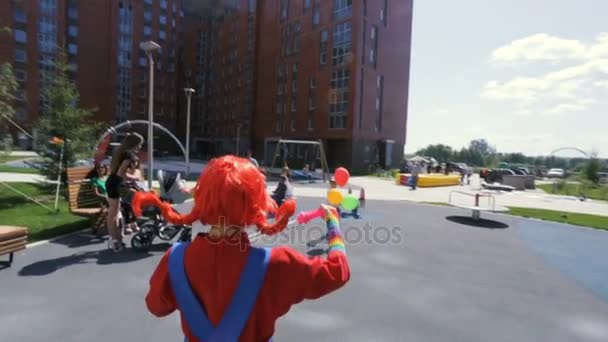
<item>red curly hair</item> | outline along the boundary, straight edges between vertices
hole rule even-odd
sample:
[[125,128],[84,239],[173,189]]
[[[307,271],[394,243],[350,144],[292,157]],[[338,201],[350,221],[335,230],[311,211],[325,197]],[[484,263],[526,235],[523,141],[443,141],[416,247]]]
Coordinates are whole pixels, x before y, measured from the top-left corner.
[[[287,200],[277,209],[275,202],[271,199],[266,190],[265,176],[249,160],[231,155],[211,160],[200,176],[195,187],[192,192],[194,196],[194,205],[190,214],[182,215],[174,211],[170,204],[162,202],[159,197],[151,193],[137,192],[133,199],[132,206],[136,216],[141,216],[141,209],[148,206],[155,206],[160,208],[164,217],[169,221],[175,224],[185,224],[190,225],[197,220],[204,224],[246,227],[255,224],[262,233],[269,235],[282,231],[287,225],[289,217],[293,215],[296,209],[296,204],[294,200]],[[274,212],[276,220],[274,224],[267,222],[267,212]]]

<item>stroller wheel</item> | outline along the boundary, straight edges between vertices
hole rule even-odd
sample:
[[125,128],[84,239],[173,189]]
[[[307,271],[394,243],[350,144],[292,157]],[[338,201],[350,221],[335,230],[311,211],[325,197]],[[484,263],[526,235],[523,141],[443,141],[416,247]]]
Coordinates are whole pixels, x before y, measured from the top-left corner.
[[152,237],[144,232],[140,232],[136,234],[135,234],[132,239],[131,241],[131,245],[133,249],[139,251],[143,251],[148,250],[151,245],[153,240],[153,235]]
[[158,235],[161,240],[168,241],[172,240],[177,234],[179,232],[180,228],[179,226],[176,226],[169,224],[160,228],[158,232]]

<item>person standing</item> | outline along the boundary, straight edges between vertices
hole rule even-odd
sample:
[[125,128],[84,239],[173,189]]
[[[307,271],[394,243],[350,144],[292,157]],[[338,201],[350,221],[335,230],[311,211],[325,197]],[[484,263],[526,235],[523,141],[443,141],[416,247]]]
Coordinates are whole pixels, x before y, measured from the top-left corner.
[[109,241],[109,245],[112,250],[116,252],[120,251],[125,248],[122,239],[122,233],[119,228],[120,198],[120,189],[124,179],[136,181],[136,177],[128,174],[129,166],[136,160],[138,160],[136,153],[140,150],[144,140],[142,136],[136,133],[128,133],[118,148],[114,149],[112,157],[110,175],[106,181],[106,187],[109,207],[108,208],[107,223],[108,233],[110,237]]
[[420,171],[420,165],[416,162],[415,161],[412,165],[411,180],[410,187],[411,185],[411,190],[416,190]]
[[249,150],[247,152],[247,159],[254,165],[259,168],[259,164],[257,160],[252,156],[252,152],[253,151]]

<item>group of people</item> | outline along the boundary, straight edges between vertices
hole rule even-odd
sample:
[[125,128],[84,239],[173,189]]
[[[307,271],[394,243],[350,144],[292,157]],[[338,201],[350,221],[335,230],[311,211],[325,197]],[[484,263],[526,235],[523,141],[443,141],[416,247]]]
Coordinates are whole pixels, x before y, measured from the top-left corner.
[[[266,191],[266,180],[257,163],[249,153],[248,158],[225,156],[211,160],[199,178],[199,185],[193,189],[194,197],[192,212],[183,215],[176,212],[154,192],[138,191],[133,194],[133,210],[140,214],[143,207],[156,206],[170,223],[191,225],[195,220],[210,226],[210,232],[198,234],[191,242],[177,243],[163,256],[151,277],[149,290],[145,299],[149,312],[161,318],[177,310],[181,311],[182,327],[187,340],[271,341],[277,319],[286,314],[292,306],[306,299],[317,299],[338,289],[347,283],[350,277],[350,270],[340,226],[340,214],[334,207],[322,205],[327,229],[328,250],[326,258],[318,257],[311,258],[290,247],[258,248],[250,245],[245,229],[253,225],[263,234],[272,235],[284,230],[296,209],[289,168],[284,168],[277,189],[270,196]],[[142,135],[132,133],[125,137],[119,147],[113,150],[111,165],[97,165],[91,179],[97,195],[107,203],[108,212],[106,218],[111,247],[115,252],[124,249],[119,223],[122,186],[143,181],[137,154],[143,143]],[[266,221],[270,212],[275,222]]]
[[[95,193],[107,209],[106,217],[100,217],[100,221],[105,219],[109,240],[109,245],[111,249],[117,252],[124,249],[123,235],[139,231],[136,220],[130,205],[131,199],[134,192],[151,190],[145,184],[139,160],[137,154],[143,143],[143,137],[136,133],[130,133],[123,140],[119,147],[114,150],[110,166],[97,164],[92,172],[88,177],[93,185]],[[120,197],[124,186],[128,189],[125,196]],[[97,222],[96,227],[103,226],[102,222]],[[120,219],[124,224],[121,230]]]

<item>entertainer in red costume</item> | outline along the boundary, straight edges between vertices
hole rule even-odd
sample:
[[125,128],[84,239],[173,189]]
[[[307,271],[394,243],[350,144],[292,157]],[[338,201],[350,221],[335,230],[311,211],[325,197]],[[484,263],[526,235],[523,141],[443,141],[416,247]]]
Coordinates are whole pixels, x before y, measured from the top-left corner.
[[[329,247],[327,259],[317,257],[311,258],[286,245],[269,249],[252,247],[244,229],[255,224],[263,234],[272,235],[282,231],[295,211],[295,201],[287,200],[278,208],[266,191],[265,178],[249,160],[233,156],[225,156],[211,161],[201,175],[194,190],[194,207],[188,215],[181,215],[172,210],[171,206],[152,194],[140,192],[132,203],[137,213],[142,207],[153,205],[161,208],[165,218],[176,224],[191,224],[197,220],[211,226],[210,232],[196,236],[190,244],[177,244],[163,256],[151,278],[146,303],[150,312],[159,317],[169,315],[177,309],[181,315],[182,329],[188,341],[269,341],[273,336],[277,319],[287,313],[291,306],[305,299],[316,299],[341,287],[349,280],[350,272],[339,224],[339,217],[333,208],[322,206],[328,231]],[[268,212],[275,212],[276,221],[273,225],[266,220]]]

